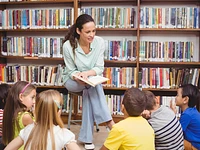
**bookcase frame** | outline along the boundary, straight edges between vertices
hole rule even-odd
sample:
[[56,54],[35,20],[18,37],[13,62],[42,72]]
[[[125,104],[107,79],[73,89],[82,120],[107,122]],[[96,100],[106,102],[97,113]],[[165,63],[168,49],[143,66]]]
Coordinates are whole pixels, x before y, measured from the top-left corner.
[[[137,7],[137,12],[135,17],[137,24],[135,28],[124,28],[126,29],[118,28],[97,28],[97,32],[105,31],[114,32],[122,32],[127,31],[134,34],[137,39],[137,47],[136,45],[137,53],[137,57],[136,61],[123,61],[105,60],[105,67],[136,67],[137,71],[136,82],[137,82],[136,87],[139,87],[139,82],[138,84],[139,77],[138,73],[140,68],[145,67],[174,67],[174,66],[183,68],[187,67],[196,68],[200,68],[200,56],[198,56],[199,59],[198,62],[143,62],[139,61],[140,39],[141,33],[147,31],[153,34],[154,32],[165,33],[170,32],[179,34],[184,32],[186,34],[191,32],[198,35],[199,39],[199,45],[196,46],[200,48],[200,28],[196,29],[188,29],[158,28],[140,28],[140,10],[141,4],[171,4],[169,5],[178,4],[195,4],[196,6],[200,6],[200,0],[167,0],[169,1],[163,0],[57,0],[51,1],[53,0],[49,0],[45,1],[32,1],[10,2],[0,2],[0,9],[6,9],[6,5],[27,5],[38,4],[36,5],[43,4],[51,4],[52,6],[55,4],[61,4],[72,3],[74,10],[74,21],[78,16],[78,8],[80,8],[82,4],[87,3],[87,4],[94,3],[98,3],[99,5],[109,3],[122,4],[126,3],[129,4],[129,3]],[[0,63],[7,63],[7,59],[13,59],[24,60],[28,62],[34,63],[36,61],[55,61],[64,65],[63,58],[41,58],[35,57],[13,56],[4,56],[0,55]],[[37,32],[52,32],[64,32],[68,29],[0,29],[0,37],[10,32],[24,33],[28,32],[32,33]],[[176,89],[162,89],[148,88],[142,90],[149,90],[157,95],[176,96]],[[111,94],[122,95],[127,88],[104,87],[105,94]],[[66,93],[68,91],[64,87],[56,86],[37,86],[38,92],[48,89],[56,89],[62,92]],[[74,108],[73,119],[80,119],[81,115],[77,113],[76,107],[78,107],[77,100],[74,100]],[[124,117],[122,116],[113,115],[114,120],[117,122],[121,120]],[[65,123],[67,122],[66,115],[63,115],[62,117]],[[200,55],[200,51],[199,54]]]

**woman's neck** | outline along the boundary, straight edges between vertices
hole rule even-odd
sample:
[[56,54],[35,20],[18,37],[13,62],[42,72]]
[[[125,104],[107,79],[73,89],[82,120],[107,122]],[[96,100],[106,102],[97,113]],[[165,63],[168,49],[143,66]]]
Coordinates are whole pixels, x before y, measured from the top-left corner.
[[79,40],[79,45],[82,47],[89,48],[90,47],[90,43],[86,43],[79,39],[78,42]]

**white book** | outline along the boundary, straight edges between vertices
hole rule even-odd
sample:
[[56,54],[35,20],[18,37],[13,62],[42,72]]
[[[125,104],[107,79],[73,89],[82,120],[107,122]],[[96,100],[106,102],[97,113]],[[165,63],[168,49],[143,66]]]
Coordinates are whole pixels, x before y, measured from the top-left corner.
[[109,79],[102,76],[96,75],[98,76],[91,76],[87,79],[83,79],[82,77],[75,75],[72,76],[76,78],[77,78],[82,81],[94,87],[99,84],[100,84],[109,80]]

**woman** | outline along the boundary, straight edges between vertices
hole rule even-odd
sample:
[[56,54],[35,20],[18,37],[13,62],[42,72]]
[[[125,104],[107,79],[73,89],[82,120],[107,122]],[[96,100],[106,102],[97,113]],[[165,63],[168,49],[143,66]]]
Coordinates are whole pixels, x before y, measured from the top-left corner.
[[104,68],[104,54],[105,48],[104,41],[101,37],[95,36],[96,30],[94,21],[92,17],[86,14],[83,14],[78,17],[75,24],[69,29],[69,31],[65,37],[63,48],[64,59],[66,67],[63,76],[63,81],[66,88],[70,91],[75,92],[79,92],[83,91],[83,100],[82,121],[82,125],[79,136],[78,140],[85,143],[85,149],[94,149],[94,145],[92,144],[93,136],[93,131],[94,121],[98,124],[106,122],[107,126],[111,129],[114,123],[113,121],[107,105],[102,85],[100,84],[95,87],[92,87],[73,77],[73,75],[77,75],[85,79],[91,76],[102,75]]

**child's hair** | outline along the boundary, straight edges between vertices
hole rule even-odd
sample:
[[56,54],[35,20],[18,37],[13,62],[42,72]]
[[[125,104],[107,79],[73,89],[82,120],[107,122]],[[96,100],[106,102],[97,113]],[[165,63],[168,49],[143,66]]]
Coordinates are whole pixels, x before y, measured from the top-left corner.
[[24,112],[28,109],[27,108],[22,102],[19,97],[20,94],[22,94],[25,96],[29,95],[32,90],[36,90],[36,87],[33,85],[25,81],[18,81],[12,86],[8,94],[8,95],[4,111],[3,116],[3,143],[6,145],[11,141],[13,140],[15,132],[14,130],[14,126],[15,122],[16,124],[19,129],[19,124],[17,120],[18,113],[20,112]]
[[188,107],[195,107],[196,105],[197,110],[200,111],[200,93],[198,88],[196,88],[198,87],[191,84],[186,84],[179,87],[180,88],[182,89],[182,98],[186,97],[187,96],[189,98],[188,103]]
[[[38,94],[37,99],[36,97],[35,116],[36,122],[34,127],[31,132],[27,141],[25,145],[25,149],[31,149],[44,150],[46,149],[48,140],[47,141],[48,133],[49,130],[50,134],[50,135],[52,143],[52,150],[55,149],[55,144],[53,131],[53,127],[54,125],[58,125],[62,128],[64,127],[63,123],[61,119],[58,114],[58,112],[61,108],[63,101],[63,100],[59,92],[55,90],[47,90]],[[34,143],[33,141],[34,139]]]
[[6,101],[10,87],[8,84],[0,84],[0,109],[4,109],[6,102]]
[[122,103],[124,106],[129,116],[140,116],[142,112],[143,112],[146,107],[146,97],[144,93],[138,89],[133,87],[127,90],[126,91],[124,95],[124,97]]
[[146,104],[146,109],[149,110],[153,110],[153,109],[156,104],[155,98],[156,98],[154,94],[150,91],[144,91],[144,95],[145,94],[147,99]]

